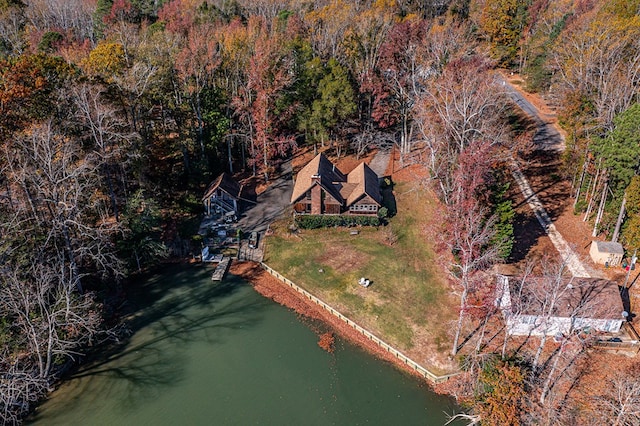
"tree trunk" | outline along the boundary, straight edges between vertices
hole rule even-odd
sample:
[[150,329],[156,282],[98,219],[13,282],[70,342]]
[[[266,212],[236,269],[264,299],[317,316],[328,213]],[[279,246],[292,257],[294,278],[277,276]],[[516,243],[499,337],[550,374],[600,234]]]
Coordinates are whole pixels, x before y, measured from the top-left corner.
[[227,136],[227,149],[228,153],[229,169],[231,174],[233,174],[234,173],[233,168],[232,158],[231,143],[231,138],[228,138]]
[[509,334],[508,329],[508,327],[505,319],[505,333],[503,341],[502,349],[501,354],[501,359],[504,360],[506,359],[506,352]]
[[489,319],[489,315],[486,315],[483,321],[483,323],[480,334],[475,350],[477,354],[480,353],[480,349],[481,350],[487,324]]
[[118,209],[116,196],[115,192],[109,164],[104,164],[104,170],[108,189],[114,216],[117,223],[119,220],[119,213]]
[[611,241],[613,242],[617,242],[622,222],[624,218],[625,214],[626,199],[626,195],[625,195],[622,201],[619,212],[614,231],[612,237]]
[[593,185],[588,196],[589,200],[586,212],[584,217],[583,220],[585,223],[588,219],[590,214],[593,208],[593,203],[595,198],[595,194],[598,183],[598,180],[600,176],[600,170],[598,167],[593,183]]
[[65,246],[71,269],[72,276],[72,280],[77,290],[81,294],[83,294],[83,289],[77,263],[76,264],[75,255],[72,246],[69,231],[66,225],[63,225],[63,234],[64,238]]
[[536,352],[536,354],[532,363],[533,367],[534,374],[537,373],[538,368],[542,351],[546,342],[547,337],[546,333],[546,329],[545,328],[545,333],[541,338],[540,343]]
[[603,187],[601,199],[596,217],[592,234],[593,237],[597,236],[598,232],[598,226],[602,218],[606,201],[608,188],[608,183],[606,179]]
[[460,311],[458,320],[454,339],[452,349],[452,355],[455,356],[458,350],[458,345],[462,327],[464,318],[464,310],[466,303],[467,291],[466,284],[462,293],[460,301]]
[[579,179],[577,185],[573,207],[575,208],[578,202],[586,173],[588,160],[586,159],[585,159]]

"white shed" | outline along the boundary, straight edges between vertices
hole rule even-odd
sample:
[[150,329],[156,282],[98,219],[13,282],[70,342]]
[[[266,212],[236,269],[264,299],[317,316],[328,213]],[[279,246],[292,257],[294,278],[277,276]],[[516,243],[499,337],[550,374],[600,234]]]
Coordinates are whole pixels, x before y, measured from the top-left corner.
[[615,242],[593,241],[590,248],[590,255],[593,261],[598,264],[607,264],[610,266],[616,266],[621,264],[624,253],[623,246],[619,243]]

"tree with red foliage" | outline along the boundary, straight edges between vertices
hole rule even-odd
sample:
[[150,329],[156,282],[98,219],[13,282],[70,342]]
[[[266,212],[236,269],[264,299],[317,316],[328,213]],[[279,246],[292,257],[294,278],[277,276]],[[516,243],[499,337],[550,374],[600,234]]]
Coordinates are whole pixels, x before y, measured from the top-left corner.
[[175,66],[179,79],[188,97],[196,119],[197,138],[203,157],[205,152],[204,139],[204,124],[202,102],[202,95],[205,90],[213,85],[214,74],[221,62],[217,40],[213,35],[216,31],[212,26],[204,24],[193,28],[188,33],[185,45],[176,57]]
[[135,22],[136,17],[139,15],[137,10],[135,10],[132,4],[129,0],[114,0],[110,10],[108,14],[103,17],[103,22],[108,25],[112,24],[116,22],[124,21],[129,22]]
[[458,166],[454,174],[454,190],[446,207],[446,225],[442,232],[443,242],[452,255],[450,274],[460,290],[460,309],[452,349],[452,355],[456,355],[465,316],[468,310],[468,297],[471,291],[479,291],[475,285],[482,285],[475,273],[495,262],[499,256],[498,245],[493,242],[495,217],[491,215],[486,203],[480,196],[487,186],[492,161],[493,151],[491,142],[478,142],[463,150],[458,157]]
[[283,155],[296,144],[293,136],[283,135],[281,131],[284,125],[294,112],[293,106],[283,102],[283,96],[294,81],[294,74],[293,70],[294,60],[286,49],[282,33],[276,30],[270,32],[265,21],[261,20],[260,34],[257,38],[247,72],[247,82],[246,89],[241,91],[234,100],[234,105],[244,112],[249,124],[252,144],[250,164],[254,166],[254,176],[258,167],[268,181],[273,165],[271,161],[279,155]]
[[165,3],[158,12],[158,17],[160,21],[165,23],[166,29],[172,32],[180,34],[186,34],[193,28],[196,20],[196,3],[192,0],[172,0],[172,1]]

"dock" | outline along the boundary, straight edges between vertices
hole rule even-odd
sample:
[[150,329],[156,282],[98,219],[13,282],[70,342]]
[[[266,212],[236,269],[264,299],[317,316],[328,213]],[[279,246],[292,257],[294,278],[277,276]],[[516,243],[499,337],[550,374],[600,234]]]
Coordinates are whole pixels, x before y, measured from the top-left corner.
[[212,281],[222,281],[229,267],[232,258],[224,256],[222,259],[218,264],[215,269],[212,275]]

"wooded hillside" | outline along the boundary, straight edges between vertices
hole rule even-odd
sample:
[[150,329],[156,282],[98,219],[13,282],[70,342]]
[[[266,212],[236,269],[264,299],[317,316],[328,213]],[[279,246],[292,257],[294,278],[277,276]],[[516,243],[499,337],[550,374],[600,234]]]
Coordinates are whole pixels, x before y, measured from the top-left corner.
[[[223,170],[268,181],[298,147],[311,146],[341,156],[396,144],[404,164],[422,161],[431,173],[430,180],[446,211],[446,242],[455,259],[453,278],[461,294],[460,327],[474,286],[472,273],[509,256],[513,242],[512,207],[506,197],[505,164],[527,148],[520,130],[513,125],[513,110],[494,71],[499,66],[523,73],[529,90],[539,91],[555,102],[568,137],[564,160],[566,177],[573,182],[576,212],[584,213],[597,233],[620,240],[629,251],[640,247],[640,108],[637,103],[640,78],[640,0],[525,0],[361,0],[250,0],[0,0],[0,307],[0,420],[15,424],[42,398],[64,369],[89,347],[110,338],[112,302],[126,276],[153,265],[169,255],[184,256],[192,233],[181,221],[201,213],[200,195],[208,183]],[[495,367],[521,382],[508,364]]]

